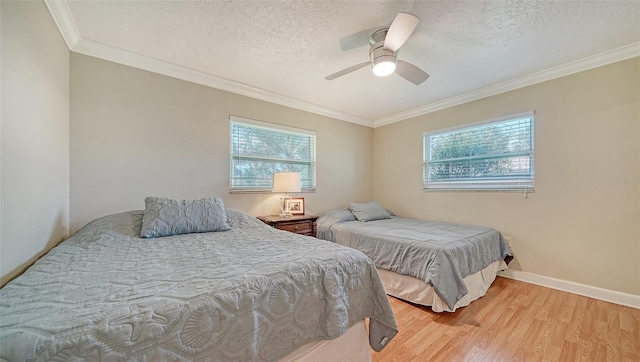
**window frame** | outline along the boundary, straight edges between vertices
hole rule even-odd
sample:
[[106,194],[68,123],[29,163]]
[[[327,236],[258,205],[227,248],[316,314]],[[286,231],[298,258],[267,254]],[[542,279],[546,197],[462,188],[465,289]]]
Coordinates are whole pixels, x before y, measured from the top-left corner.
[[[488,191],[511,192],[535,192],[535,111],[530,111],[521,113],[478,122],[442,129],[432,131],[424,132],[422,137],[423,147],[423,191],[427,192],[440,191],[475,191],[484,192]],[[436,181],[428,179],[431,154],[431,147],[430,137],[450,133],[457,131],[513,121],[526,118],[530,118],[530,140],[531,148],[527,151],[521,151],[506,153],[504,158],[525,155],[530,157],[529,176],[520,178],[496,177],[487,177],[479,178],[474,180],[470,179],[459,181],[448,180],[444,181]],[[465,158],[461,157],[449,159],[453,161],[457,159],[462,160],[475,158],[472,156]]]
[[[313,142],[312,159],[307,163],[310,163],[312,176],[311,179],[311,187],[302,187],[301,192],[315,192],[316,188],[316,179],[317,165],[316,161],[317,153],[317,135],[316,131],[287,126],[279,124],[249,119],[232,115],[229,118],[229,146],[230,152],[229,187],[230,193],[271,193],[271,187],[267,188],[233,187],[234,171],[234,160],[237,158],[247,158],[247,156],[234,155],[234,138],[233,125],[236,124],[263,129],[280,133],[290,133],[307,136],[311,137]],[[266,161],[275,161],[280,160],[271,158],[254,156],[253,159],[258,160],[262,159]],[[288,162],[295,162],[291,160]]]

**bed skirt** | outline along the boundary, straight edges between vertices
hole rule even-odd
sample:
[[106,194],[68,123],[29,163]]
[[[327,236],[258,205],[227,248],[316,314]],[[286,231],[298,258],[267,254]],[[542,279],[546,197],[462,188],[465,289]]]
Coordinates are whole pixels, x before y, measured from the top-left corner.
[[473,301],[485,295],[490,286],[495,279],[498,271],[506,269],[507,265],[503,259],[492,263],[485,268],[476,273],[467,276],[464,280],[468,290],[468,294],[458,301],[452,311],[435,292],[434,289],[421,280],[416,278],[377,268],[378,273],[387,294],[410,302],[426,306],[431,307],[434,312],[453,312],[458,308],[469,305]]
[[364,320],[361,320],[349,328],[346,333],[339,337],[331,340],[322,340],[309,343],[299,348],[283,358],[280,362],[304,361],[308,362],[321,361],[339,361],[370,362],[371,358],[368,338],[368,334]]

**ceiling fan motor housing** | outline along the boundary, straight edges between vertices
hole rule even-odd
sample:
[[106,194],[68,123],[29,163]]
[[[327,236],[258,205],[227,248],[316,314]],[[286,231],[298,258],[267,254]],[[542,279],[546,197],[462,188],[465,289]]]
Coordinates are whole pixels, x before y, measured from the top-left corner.
[[386,62],[391,62],[396,63],[396,53],[388,49],[384,48],[384,43],[387,32],[390,29],[386,28],[377,31],[372,34],[369,40],[370,45],[370,49],[369,53],[372,66],[374,66],[379,63]]

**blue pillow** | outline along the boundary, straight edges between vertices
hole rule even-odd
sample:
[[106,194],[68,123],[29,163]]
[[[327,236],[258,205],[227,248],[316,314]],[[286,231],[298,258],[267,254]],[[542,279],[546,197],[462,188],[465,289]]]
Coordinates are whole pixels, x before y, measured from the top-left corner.
[[216,197],[205,198],[198,200],[178,200],[159,197],[145,197],[145,210],[142,221],[142,225],[140,235],[143,238],[151,238],[181,234],[202,232],[225,231],[230,229],[227,222],[227,218],[222,198]]
[[356,203],[350,202],[348,207],[358,221],[366,222],[371,221],[383,219],[390,219],[391,216],[387,210],[378,203],[374,201],[366,203]]

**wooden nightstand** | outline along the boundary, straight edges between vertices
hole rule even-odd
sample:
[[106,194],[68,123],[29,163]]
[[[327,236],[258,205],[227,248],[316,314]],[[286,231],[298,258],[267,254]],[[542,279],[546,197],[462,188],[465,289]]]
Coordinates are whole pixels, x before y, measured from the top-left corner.
[[319,216],[317,215],[306,214],[304,215],[293,215],[290,217],[284,218],[277,215],[259,216],[257,218],[267,224],[275,228],[291,232],[298,234],[316,237],[317,226],[316,221]]

